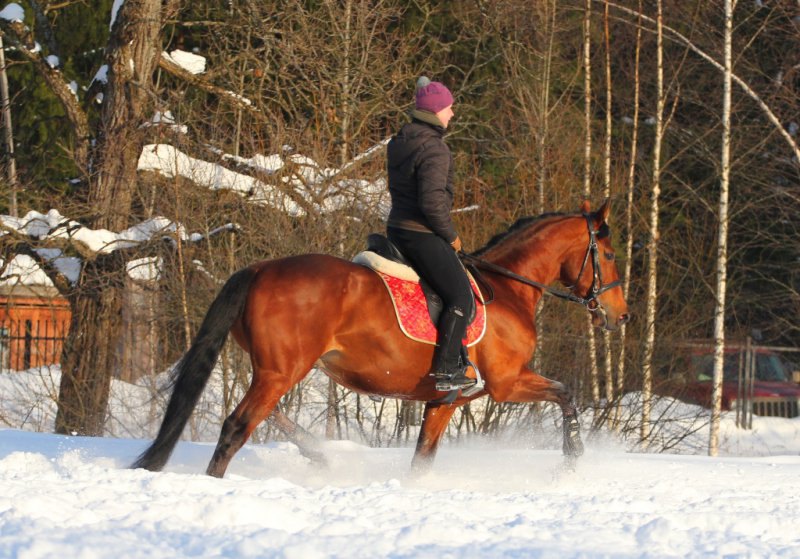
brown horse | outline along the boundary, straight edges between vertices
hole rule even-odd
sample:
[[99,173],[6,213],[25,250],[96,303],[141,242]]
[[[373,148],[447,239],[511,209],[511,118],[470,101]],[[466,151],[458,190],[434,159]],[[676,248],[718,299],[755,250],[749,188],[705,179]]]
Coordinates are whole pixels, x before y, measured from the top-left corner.
[[[431,463],[444,430],[457,407],[486,393],[498,402],[556,402],[563,413],[563,451],[569,463],[583,453],[576,408],[563,384],[540,376],[527,367],[536,345],[535,310],[544,290],[584,304],[593,316],[593,324],[612,330],[629,319],[608,234],[608,202],[592,214],[586,201],[578,214],[551,214],[523,219],[467,259],[485,270],[483,279],[494,294],[484,338],[469,351],[486,384],[481,391],[467,397],[460,393],[452,403],[444,403],[429,372],[434,347],[408,339],[397,324],[389,295],[377,274],[366,267],[326,255],[302,255],[257,263],[232,275],[212,304],[193,343],[177,367],[174,387],[157,438],[133,465],[159,471],[170,456],[207,381],[229,330],[252,359],[253,377],[249,389],[233,413],[225,421],[207,473],[221,478],[234,454],[241,448],[255,428],[275,410],[278,426],[291,436],[304,433],[275,409],[280,399],[316,366],[341,385],[363,393],[427,402],[412,466],[419,471]],[[546,286],[559,279],[570,291],[560,291]]]

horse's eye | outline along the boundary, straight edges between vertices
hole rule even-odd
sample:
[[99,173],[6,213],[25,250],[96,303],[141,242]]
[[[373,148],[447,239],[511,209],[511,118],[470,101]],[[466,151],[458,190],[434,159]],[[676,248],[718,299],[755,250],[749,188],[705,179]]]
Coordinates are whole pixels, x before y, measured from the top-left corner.
[[604,255],[607,260],[612,261],[615,259],[615,254],[612,252],[605,252]]

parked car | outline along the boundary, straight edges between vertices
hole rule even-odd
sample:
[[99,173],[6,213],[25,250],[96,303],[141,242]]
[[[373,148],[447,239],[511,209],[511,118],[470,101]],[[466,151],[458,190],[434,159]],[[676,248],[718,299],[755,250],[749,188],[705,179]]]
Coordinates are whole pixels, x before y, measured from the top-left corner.
[[[793,381],[797,374],[782,356],[765,348],[754,347],[750,350],[754,358],[754,377],[752,381],[752,391],[749,396],[754,414],[762,416],[797,417],[800,413],[800,385]],[[712,348],[691,348],[687,355],[680,358],[678,366],[672,368],[673,373],[661,386],[660,392],[665,395],[676,397],[684,401],[707,407],[711,406],[714,357]],[[743,348],[726,348],[723,364],[722,403],[722,410],[732,410],[737,408],[739,401],[748,396],[748,386],[743,374],[744,361],[748,355]]]

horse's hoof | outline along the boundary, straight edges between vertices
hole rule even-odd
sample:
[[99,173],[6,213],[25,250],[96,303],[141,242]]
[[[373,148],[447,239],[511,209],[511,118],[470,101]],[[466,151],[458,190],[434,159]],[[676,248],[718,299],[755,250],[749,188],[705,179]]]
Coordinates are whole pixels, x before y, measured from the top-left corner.
[[572,455],[565,455],[563,465],[562,467],[564,471],[571,472],[575,472],[578,460],[578,456]]
[[565,457],[574,457],[575,460],[584,453],[584,446],[580,437],[580,425],[575,417],[565,418],[564,431],[564,438],[562,450]]
[[302,449],[301,447],[300,451],[301,455],[310,461],[313,466],[322,469],[329,469],[329,463],[325,455],[321,451]]

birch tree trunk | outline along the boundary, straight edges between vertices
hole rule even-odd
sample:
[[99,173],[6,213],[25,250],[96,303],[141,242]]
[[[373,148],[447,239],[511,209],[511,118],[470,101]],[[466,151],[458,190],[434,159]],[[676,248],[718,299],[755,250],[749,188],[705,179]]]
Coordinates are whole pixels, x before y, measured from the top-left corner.
[[[586,0],[585,7],[583,29],[584,36],[583,53],[584,77],[584,110],[585,126],[584,149],[584,165],[583,198],[589,200],[591,195],[591,163],[592,141],[592,108],[591,97],[592,93],[591,74],[591,0]],[[589,357],[590,361],[590,373],[592,400],[595,404],[600,401],[599,370],[597,361],[595,332],[591,320],[591,315],[587,314],[586,321],[588,332]]]
[[664,123],[664,103],[663,46],[663,31],[662,0],[657,0],[657,103],[655,119],[655,135],[653,153],[653,163],[649,225],[646,313],[646,327],[642,371],[642,408],[641,439],[644,443],[650,437],[650,424],[652,389],[652,369],[655,344],[657,301],[657,276],[659,232],[659,209],[661,165],[661,151]]
[[344,21],[343,46],[344,50],[343,55],[342,71],[340,79],[341,97],[341,128],[340,165],[344,166],[349,158],[349,141],[351,117],[353,108],[351,98],[351,70],[350,63],[352,39],[351,24],[352,26],[352,0],[346,0],[345,5]]
[[5,48],[2,39],[0,35],[0,103],[2,103],[2,118],[4,133],[4,143],[6,151],[7,167],[7,179],[10,187],[9,200],[9,214],[14,217],[18,217],[17,198],[17,191],[18,187],[16,167],[16,161],[13,136],[12,117],[10,107],[10,103],[9,88],[6,69]]
[[[789,132],[788,127],[784,126],[780,119],[751,86],[735,73],[731,72],[731,79],[735,83],[758,105],[764,115],[786,142],[796,158],[800,161],[800,146]],[[684,45],[708,63],[724,74],[725,70],[724,66],[707,53],[701,49],[687,37],[675,29],[669,26],[664,26],[662,21],[660,25],[661,30],[669,33],[671,40]],[[643,21],[654,23],[652,18],[643,15],[640,8],[638,13],[628,8],[607,0],[593,0],[597,2],[608,2],[611,7],[630,15],[636,15],[639,19],[639,26]]]
[[[547,1],[545,5],[544,19],[547,23],[545,33],[546,48],[542,68],[542,84],[540,94],[540,115],[539,135],[537,143],[537,156],[538,168],[537,179],[538,199],[537,212],[542,215],[545,211],[545,186],[547,178],[547,147],[549,132],[550,95],[552,63],[557,7],[557,0]],[[536,314],[536,330],[540,341],[534,354],[534,371],[542,371],[542,362],[541,341],[544,330],[543,308],[545,298],[541,297],[537,303]]]
[[[623,275],[623,295],[627,301],[630,288],[630,281],[632,266],[633,242],[633,211],[638,140],[640,104],[640,59],[642,28],[638,25],[636,34],[634,80],[634,102],[633,125],[631,137],[630,157],[627,177],[626,208],[626,226],[625,265]],[[620,328],[620,347],[617,364],[616,389],[619,396],[623,393],[625,385],[626,335],[626,324],[622,324]],[[619,422],[621,401],[618,401],[615,409],[614,418],[615,429],[619,427]],[[642,12],[642,0],[639,0],[639,12]]]
[[728,211],[730,167],[732,66],[732,51],[733,13],[735,6],[735,0],[725,0],[724,57],[724,78],[722,123],[723,127],[721,161],[721,172],[719,212],[718,245],[716,263],[717,280],[716,285],[714,322],[714,339],[715,345],[713,374],[712,409],[708,452],[710,456],[718,456],[719,429],[721,406],[725,333],[724,329],[725,309],[728,227]]
[[585,6],[583,26],[583,56],[584,78],[584,115],[585,121],[584,154],[583,193],[584,198],[588,199],[591,193],[591,166],[592,134],[591,123],[592,119],[591,110],[591,96],[592,92],[591,75],[591,0],[586,0]]
[[545,19],[547,23],[545,33],[546,48],[542,68],[542,84],[540,94],[540,116],[539,135],[537,145],[537,151],[538,171],[537,176],[538,198],[538,213],[544,213],[545,201],[545,186],[547,178],[547,168],[546,155],[549,130],[550,96],[550,87],[552,66],[553,46],[554,39],[557,7],[557,0],[552,0],[552,4],[549,0],[545,4]]
[[[612,87],[610,41],[609,20],[609,7],[607,1],[604,7],[604,21],[605,66],[606,100],[605,113],[606,111],[604,147],[604,171],[603,190],[605,199],[609,199],[611,195],[611,159],[612,121]],[[613,360],[611,344],[611,333],[604,329],[603,334],[605,356],[604,360],[605,386],[605,394],[606,406],[610,405],[614,398],[613,369]]]

